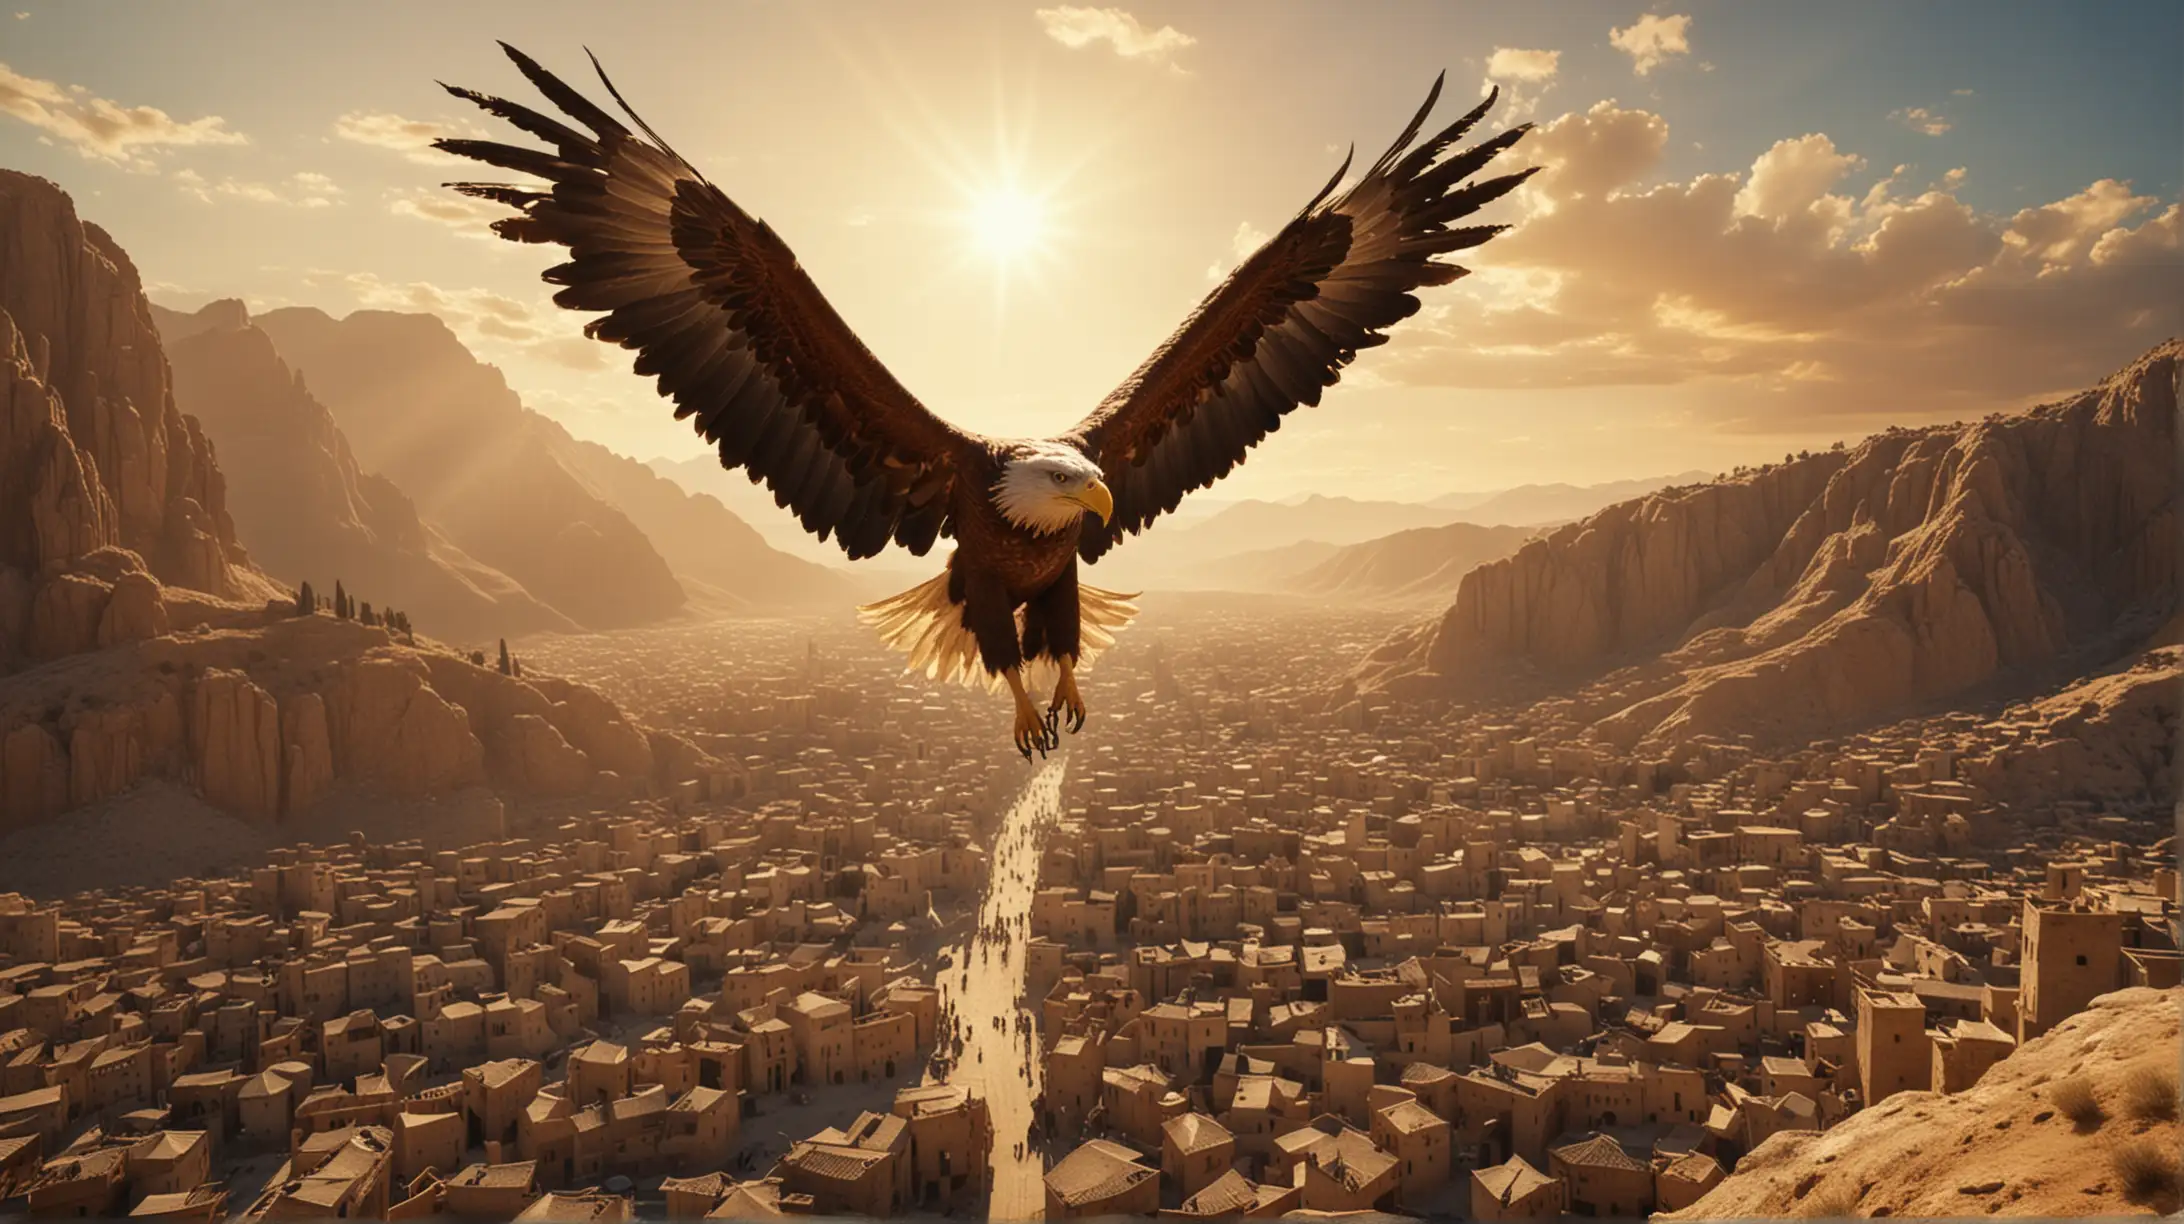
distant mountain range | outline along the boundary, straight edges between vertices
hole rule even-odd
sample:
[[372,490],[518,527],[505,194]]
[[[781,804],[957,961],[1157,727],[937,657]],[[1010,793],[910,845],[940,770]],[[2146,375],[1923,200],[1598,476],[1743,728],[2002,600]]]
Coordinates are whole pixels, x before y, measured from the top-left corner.
[[[345,471],[356,486],[340,498],[345,508],[417,520],[404,538],[500,607],[482,612],[506,634],[537,628],[617,628],[675,615],[687,606],[727,610],[846,602],[853,587],[840,572],[782,553],[712,497],[693,495],[634,460],[572,436],[559,424],[525,407],[493,367],[479,361],[435,315],[361,310],[338,320],[313,308],[285,308],[251,318],[231,301],[189,315],[153,306],[154,317],[185,371],[180,392],[222,448],[236,434],[229,479],[245,490],[296,479],[270,469],[297,462],[321,473],[321,488]],[[378,577],[383,598],[413,600],[414,619],[448,633],[472,631],[475,612],[440,579],[425,584],[455,602],[427,607],[387,570],[331,546],[349,530],[333,521],[280,521],[277,509],[257,523],[254,535],[277,543],[266,559],[285,578],[330,581],[329,564]],[[272,429],[288,440],[257,459]],[[400,571],[422,581],[414,563]],[[384,542],[403,533],[376,530]]]
[[[1279,501],[1243,500],[1223,507],[1195,522],[1166,518],[1114,550],[1099,566],[1103,584],[1125,588],[1285,590],[1317,565],[1335,565],[1300,591],[1330,598],[1413,599],[1452,579],[1444,567],[1502,556],[1530,534],[1486,535],[1431,530],[1456,527],[1533,528],[1582,517],[1614,503],[1668,487],[1710,479],[1702,472],[1586,485],[1552,484],[1453,494],[1422,503],[1313,495]],[[1377,542],[1370,554],[1337,561],[1343,549]]]
[[1427,505],[1460,513],[1463,521],[1483,525],[1536,525],[1581,518],[1613,504],[1646,495],[1665,488],[1702,483],[1713,479],[1715,474],[1699,470],[1690,470],[1672,475],[1629,479],[1586,485],[1561,483],[1531,484],[1495,491],[1449,493],[1431,500]]

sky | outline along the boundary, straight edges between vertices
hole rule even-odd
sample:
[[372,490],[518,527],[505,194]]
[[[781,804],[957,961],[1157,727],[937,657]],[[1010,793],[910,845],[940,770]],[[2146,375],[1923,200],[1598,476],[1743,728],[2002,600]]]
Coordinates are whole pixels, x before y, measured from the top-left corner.
[[1889,426],[1979,416],[2075,391],[2184,328],[2179,255],[2184,6],[2168,0],[2067,5],[2006,3],[1334,4],[392,4],[370,6],[0,1],[0,165],[53,178],[132,255],[154,301],[187,309],[221,296],[272,306],[434,310],[534,406],[578,434],[640,458],[705,453],[619,351],[587,340],[538,279],[551,253],[491,238],[493,209],[437,186],[471,174],[425,147],[432,135],[494,133],[497,122],[438,89],[436,79],[537,102],[494,42],[507,39],[596,95],[583,49],[595,51],[633,106],[707,177],[777,229],[839,311],[905,385],[942,416],[989,435],[1033,436],[1066,430],[1130,372],[1245,253],[1311,197],[1354,141],[1364,163],[1393,138],[1443,70],[1449,118],[1497,84],[1504,98],[1484,128],[1537,124],[1506,160],[1544,170],[1484,218],[1516,227],[1463,259],[1475,275],[1442,290],[1221,485],[1218,495],[1409,498],[1551,480],[1581,483],[1766,461]]

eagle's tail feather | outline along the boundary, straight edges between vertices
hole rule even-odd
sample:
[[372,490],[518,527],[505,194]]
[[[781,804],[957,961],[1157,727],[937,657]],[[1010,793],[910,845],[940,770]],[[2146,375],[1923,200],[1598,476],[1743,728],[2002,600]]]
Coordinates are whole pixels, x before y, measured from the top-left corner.
[[[908,656],[907,669],[943,683],[957,682],[998,692],[1004,681],[985,671],[975,635],[963,624],[962,608],[948,597],[948,573],[944,573],[905,591],[859,608],[860,620],[873,627],[888,646]],[[1086,670],[1136,615],[1135,595],[1124,595],[1079,582],[1080,648],[1077,670]],[[1054,679],[1055,667],[1043,658],[1025,668],[1026,684],[1043,687]],[[1022,629],[1022,615],[1019,611],[1019,635]]]

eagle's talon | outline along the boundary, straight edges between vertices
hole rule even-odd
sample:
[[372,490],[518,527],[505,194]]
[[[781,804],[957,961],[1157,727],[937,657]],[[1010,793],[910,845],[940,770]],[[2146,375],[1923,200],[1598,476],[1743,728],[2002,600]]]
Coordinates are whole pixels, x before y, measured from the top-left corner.
[[1050,746],[1050,731],[1047,721],[1028,698],[1020,698],[1017,704],[1012,738],[1016,748],[1029,761],[1035,749],[1043,758]]
[[1068,730],[1073,734],[1081,730],[1086,718],[1085,704],[1074,680],[1074,667],[1065,665],[1057,682],[1049,708],[1050,715],[1055,719],[1056,731],[1054,732],[1057,744],[1059,743],[1059,727],[1066,716]]

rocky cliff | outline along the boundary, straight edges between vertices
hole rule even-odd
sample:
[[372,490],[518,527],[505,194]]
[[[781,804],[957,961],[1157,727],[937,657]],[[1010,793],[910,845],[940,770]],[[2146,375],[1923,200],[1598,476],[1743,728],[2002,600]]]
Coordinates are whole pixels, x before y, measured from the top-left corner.
[[[48,182],[0,172],[0,832],[51,818],[156,779],[181,784],[227,811],[266,822],[307,812],[333,791],[414,798],[483,785],[515,795],[643,794],[711,767],[690,744],[636,726],[596,692],[552,678],[503,676],[431,641],[399,645],[386,629],[323,615],[295,616],[292,596],[258,571],[235,541],[221,470],[197,422],[177,411],[161,346],[129,261]],[[268,385],[241,380],[228,390],[270,400],[285,442],[315,441],[319,454],[278,491],[335,526],[352,521],[416,543],[418,527],[384,491],[358,475],[308,400],[278,398],[295,380],[263,351],[251,360]],[[190,343],[263,344],[247,327],[216,328],[217,316]]]
[[1732,730],[1782,739],[2016,681],[2041,682],[2099,666],[2139,645],[2176,610],[2176,419],[2181,342],[2168,342],[2089,391],[2057,404],[1955,426],[1884,432],[1854,447],[1617,505],[1465,575],[1453,605],[1429,628],[1380,651],[1366,679],[1402,692],[1476,697],[1555,685],[1577,689],[1576,706],[1599,735],[1628,747]]
[[[2184,990],[2135,988],[2105,995],[1989,1069],[1974,1087],[1953,1095],[1899,1093],[1825,1131],[1778,1131],[1742,1158],[1733,1174],[1690,1207],[1655,1219],[1702,1220],[1826,1217],[1978,1218],[1984,1216],[2113,1217],[2177,1209],[2176,1189],[2150,1194],[2133,1190],[2117,1167],[2118,1154],[2141,1144],[2167,1161],[2173,1179],[2184,1134],[2177,1124],[2176,1091],[2180,1008],[2184,1008]],[[2056,1087],[2082,1075],[2087,1078],[2103,1115],[2091,1126],[2071,1120],[2055,1104]],[[2171,1097],[2166,1118],[2135,1116],[2133,1086],[2165,1081]]]
[[212,449],[195,422],[178,411],[135,267],[103,231],[79,220],[68,197],[49,181],[0,170],[0,673],[155,627],[156,590],[170,584],[215,596],[262,598],[274,592],[238,543]]
[[198,421],[217,447],[236,529],[258,565],[293,586],[307,580],[329,593],[338,577],[349,591],[384,608],[399,607],[425,632],[447,641],[485,642],[543,629],[572,630],[576,624],[537,599],[512,578],[472,558],[419,515],[409,497],[384,477],[362,471],[332,414],[280,358],[239,301],[222,301],[187,316],[153,307],[170,355],[177,403]]

